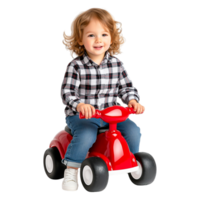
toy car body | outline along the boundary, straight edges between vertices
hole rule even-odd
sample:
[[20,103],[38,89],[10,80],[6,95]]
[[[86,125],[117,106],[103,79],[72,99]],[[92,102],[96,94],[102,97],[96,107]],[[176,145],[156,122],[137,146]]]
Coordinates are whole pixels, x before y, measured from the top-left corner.
[[[128,118],[129,114],[134,113],[133,108],[124,107],[120,106],[115,106],[104,109],[103,111],[98,110],[94,111],[97,113],[91,117],[100,118],[106,122],[109,123],[109,127],[99,127],[97,134],[97,140],[89,150],[85,159],[81,166],[81,177],[82,183],[86,190],[91,191],[101,191],[106,187],[108,180],[109,174],[124,173],[128,173],[130,178],[132,182],[138,185],[143,185],[150,184],[154,180],[156,173],[156,166],[155,162],[153,158],[150,154],[144,153],[138,153],[134,155],[130,151],[127,142],[121,134],[117,129],[117,123],[124,121]],[[62,178],[64,174],[64,169],[67,167],[61,163],[61,159],[63,159],[67,150],[67,148],[71,141],[73,137],[70,130],[67,125],[64,130],[59,132],[50,143],[49,148],[45,153],[44,160],[44,164],[45,170],[48,176],[53,179]],[[99,176],[103,179],[94,180],[94,174],[99,173]],[[80,113],[79,117],[84,119],[84,116]],[[53,150],[55,155],[50,155],[53,153],[47,153]],[[56,165],[58,169],[59,173],[55,171]]]
[[[96,143],[91,147],[87,154],[86,159],[90,157],[98,157],[102,159],[106,164],[108,169],[109,175],[109,176],[113,176],[124,175],[131,172],[139,170],[138,169],[138,165],[136,161],[135,156],[131,153],[127,144],[125,140],[119,131],[113,133],[114,137],[109,137],[109,133],[108,132],[109,128],[103,127],[102,127],[98,129],[98,130]],[[63,159],[67,150],[67,148],[71,141],[73,136],[71,135],[71,131],[68,126],[65,125],[64,128],[56,132],[53,137],[49,142],[47,146],[49,148],[56,147],[60,153],[61,159]]]

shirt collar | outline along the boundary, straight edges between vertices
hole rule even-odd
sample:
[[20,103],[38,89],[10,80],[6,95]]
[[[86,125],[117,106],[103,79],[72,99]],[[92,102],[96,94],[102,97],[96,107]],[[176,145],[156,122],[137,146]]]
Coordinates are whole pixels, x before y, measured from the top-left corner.
[[[87,50],[84,50],[83,59],[84,64],[87,64],[89,66],[94,65],[98,66],[98,64],[93,61],[88,55],[86,51]],[[105,53],[104,57],[101,63],[102,64],[106,64],[107,63],[110,56],[110,52],[109,54],[108,49]]]

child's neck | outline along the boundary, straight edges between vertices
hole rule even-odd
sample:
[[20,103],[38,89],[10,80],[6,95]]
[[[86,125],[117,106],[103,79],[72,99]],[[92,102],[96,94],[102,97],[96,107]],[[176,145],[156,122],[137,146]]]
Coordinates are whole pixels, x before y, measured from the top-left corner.
[[98,57],[95,57],[88,54],[88,55],[92,61],[96,63],[98,65],[100,65],[103,59],[104,59],[105,53],[104,51],[104,54]]

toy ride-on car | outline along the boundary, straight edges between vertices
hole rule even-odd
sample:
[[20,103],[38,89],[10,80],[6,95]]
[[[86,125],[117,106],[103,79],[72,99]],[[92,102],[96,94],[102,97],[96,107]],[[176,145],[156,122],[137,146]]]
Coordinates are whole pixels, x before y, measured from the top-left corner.
[[[151,155],[147,153],[141,152],[134,154],[130,152],[127,142],[121,134],[121,132],[117,130],[117,123],[123,122],[128,118],[129,114],[135,114],[133,108],[118,106],[114,106],[105,109],[101,111],[99,110],[95,110],[95,115],[91,116],[95,118],[100,118],[105,122],[109,123],[109,127],[100,127],[98,130],[96,142],[93,145],[89,150],[87,154],[86,159],[81,163],[80,174],[81,181],[85,189],[90,192],[101,191],[106,187],[108,182],[109,174],[122,173],[128,173],[129,178],[134,184],[139,185],[146,185],[151,183],[154,181],[156,174],[156,165],[155,161]],[[59,179],[64,177],[64,171],[66,168],[66,166],[60,162],[64,158],[67,148],[73,137],[71,134],[71,130],[66,125],[65,130],[58,133],[54,138],[50,144],[50,148],[45,151],[43,160],[44,166],[45,171],[48,177],[52,179]],[[81,118],[85,118],[80,111],[79,116]]]

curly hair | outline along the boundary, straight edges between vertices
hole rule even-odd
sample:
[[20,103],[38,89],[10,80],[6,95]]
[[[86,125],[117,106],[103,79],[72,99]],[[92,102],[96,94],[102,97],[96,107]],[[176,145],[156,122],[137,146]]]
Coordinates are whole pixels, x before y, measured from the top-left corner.
[[[88,10],[79,14],[74,20],[71,26],[71,32],[72,32],[71,36],[67,36],[64,31],[63,35],[64,37],[63,43],[66,47],[67,49],[71,51],[71,55],[74,53],[78,55],[79,56],[83,55],[85,49],[83,44],[81,47],[78,42],[82,40],[81,39],[83,35],[83,31],[85,27],[89,24],[91,19],[96,19],[100,21],[105,27],[107,27],[110,33],[111,37],[112,44],[111,44],[109,49],[108,50],[111,56],[121,53],[120,50],[120,45],[124,43],[124,38],[120,35],[122,31],[121,24],[121,23],[117,21],[114,20],[110,13],[103,9],[97,8],[92,8]],[[120,28],[117,28],[117,24],[120,24]]]

